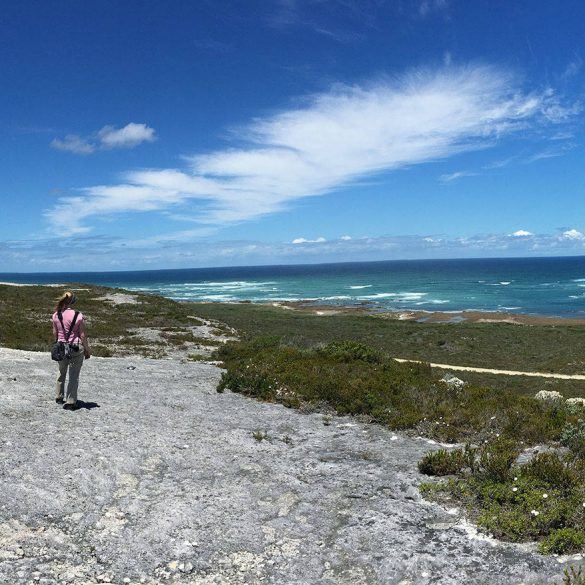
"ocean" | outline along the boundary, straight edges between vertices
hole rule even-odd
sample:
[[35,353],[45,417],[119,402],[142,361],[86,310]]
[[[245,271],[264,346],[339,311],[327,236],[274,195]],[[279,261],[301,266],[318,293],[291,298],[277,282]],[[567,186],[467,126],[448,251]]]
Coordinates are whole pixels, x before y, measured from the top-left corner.
[[259,302],[311,300],[318,304],[341,305],[360,305],[385,310],[458,311],[464,310],[495,311],[568,317],[585,317],[585,256],[576,257],[433,260],[366,262],[310,265],[292,265],[116,272],[70,272],[23,274],[0,274],[0,281],[39,284],[76,282],[105,285],[158,294],[180,301],[245,301]]

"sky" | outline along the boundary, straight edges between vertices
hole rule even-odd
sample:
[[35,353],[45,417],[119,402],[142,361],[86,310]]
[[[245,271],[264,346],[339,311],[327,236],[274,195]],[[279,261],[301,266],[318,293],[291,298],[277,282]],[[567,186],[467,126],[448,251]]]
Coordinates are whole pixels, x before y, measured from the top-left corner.
[[585,254],[585,172],[583,142],[585,74],[585,3],[579,1],[497,0],[158,0],[4,0],[0,18],[0,272],[115,270],[432,258],[574,255]]

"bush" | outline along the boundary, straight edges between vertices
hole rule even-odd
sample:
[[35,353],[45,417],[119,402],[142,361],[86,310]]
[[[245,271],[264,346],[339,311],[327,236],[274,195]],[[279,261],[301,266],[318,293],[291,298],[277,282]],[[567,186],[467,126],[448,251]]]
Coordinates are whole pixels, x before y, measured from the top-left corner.
[[422,395],[431,395],[432,377],[417,365],[400,364],[361,344],[350,342],[336,342],[320,348],[305,349],[282,344],[276,338],[264,338],[247,342],[225,344],[213,356],[223,361],[227,370],[222,377],[218,390],[222,392],[225,388],[270,401],[278,401],[291,406],[297,406],[303,403],[325,404],[333,408],[340,414],[362,414],[396,428],[409,428],[415,425],[424,415],[420,407]]
[[[445,442],[492,441],[498,434],[531,444],[558,439],[569,415],[565,409],[552,409],[530,397],[499,389],[488,388],[467,384],[464,392],[448,392],[426,363],[398,363],[381,352],[362,343],[340,340],[323,346],[311,347],[304,341],[293,342],[289,336],[287,344],[275,336],[267,336],[237,343],[228,343],[218,348],[213,357],[224,362],[227,371],[218,390],[226,388],[270,401],[278,401],[290,406],[298,406],[304,403],[326,404],[341,414],[365,414],[372,420],[396,429],[413,429],[416,433]],[[490,470],[496,463],[489,461],[485,463]]]
[[477,524],[496,537],[516,542],[540,539],[542,552],[573,552],[585,550],[584,532],[585,516],[583,485],[585,481],[585,466],[584,461],[569,457],[563,458],[552,452],[538,454],[530,462],[519,466],[515,464],[516,449],[510,441],[500,440],[480,448],[476,464],[470,464],[456,472],[459,477],[437,485],[434,491],[427,490],[428,496],[440,500],[443,494],[462,502],[477,520]]
[[482,475],[488,480],[492,480],[501,482],[506,481],[509,477],[511,469],[519,454],[519,450],[515,442],[509,439],[502,439],[493,443],[485,445],[481,450],[479,464]]
[[437,451],[428,453],[418,462],[418,469],[422,474],[434,476],[442,476],[455,474],[461,471],[463,466],[463,462],[459,451],[448,451],[444,448]]
[[475,450],[467,446],[465,448],[451,451],[444,449],[427,453],[418,464],[418,468],[420,472],[426,475],[437,476],[453,475],[461,472],[466,468],[474,469],[475,463]]
[[562,431],[560,439],[561,443],[562,444],[570,449],[578,456],[585,458],[585,420],[579,419],[576,424],[567,423]]
[[546,537],[541,542],[539,546],[540,551],[546,554],[568,554],[580,552],[585,546],[585,531],[572,528],[562,528],[553,531]]
[[535,455],[530,462],[522,467],[522,475],[535,480],[539,483],[548,487],[557,488],[561,490],[569,490],[578,485],[580,481],[575,471],[562,460],[557,453],[551,452],[546,452]]
[[362,343],[351,341],[341,341],[339,342],[331,342],[325,346],[320,350],[323,355],[329,356],[339,361],[350,362],[356,360],[360,360],[369,363],[381,363],[381,356],[380,352]]

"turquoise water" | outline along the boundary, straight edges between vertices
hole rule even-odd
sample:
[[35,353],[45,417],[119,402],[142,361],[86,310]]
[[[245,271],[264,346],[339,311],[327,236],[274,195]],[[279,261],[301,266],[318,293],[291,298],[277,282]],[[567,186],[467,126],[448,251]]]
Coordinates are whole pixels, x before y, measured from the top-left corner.
[[581,257],[497,259],[400,261],[307,265],[221,268],[120,272],[29,274],[0,274],[0,281],[28,283],[52,283],[81,282],[121,287],[139,291],[156,293],[181,301],[250,301],[254,302],[312,300],[320,304],[343,305],[360,305],[387,310],[406,310],[451,311],[468,310],[499,311],[572,317],[585,317],[585,256]]

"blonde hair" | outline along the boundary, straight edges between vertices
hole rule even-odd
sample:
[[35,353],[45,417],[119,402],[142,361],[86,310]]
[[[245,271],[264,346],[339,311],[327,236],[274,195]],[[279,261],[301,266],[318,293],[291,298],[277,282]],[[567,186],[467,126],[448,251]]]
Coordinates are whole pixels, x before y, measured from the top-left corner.
[[55,311],[57,312],[61,311],[74,302],[76,296],[70,291],[66,291],[57,301]]

